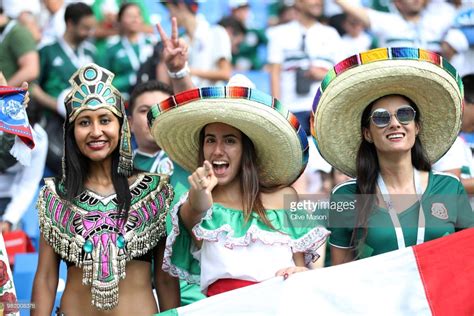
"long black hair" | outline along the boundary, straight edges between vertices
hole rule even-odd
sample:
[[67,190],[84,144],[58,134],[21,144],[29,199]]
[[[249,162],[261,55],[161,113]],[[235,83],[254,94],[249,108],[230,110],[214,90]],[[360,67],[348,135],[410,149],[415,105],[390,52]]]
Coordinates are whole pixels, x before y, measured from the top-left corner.
[[[90,161],[80,151],[77,145],[74,135],[74,121],[70,122],[66,118],[64,125],[64,152],[65,168],[63,178],[56,179],[56,183],[60,183],[58,192],[59,196],[70,203],[85,190],[84,184],[90,171]],[[111,170],[112,180],[119,208],[119,212],[122,217],[127,218],[131,203],[131,194],[127,177],[118,173],[119,155],[119,144],[112,154],[112,159]],[[123,119],[119,118],[120,126],[123,124]]]
[[[377,153],[374,143],[369,142],[363,137],[357,153],[356,164],[356,170],[357,182],[356,193],[358,197],[356,202],[357,218],[352,236],[351,245],[361,247],[367,235],[368,227],[368,219],[376,203],[376,185],[377,179],[380,169]],[[427,157],[419,137],[417,135],[414,145],[411,149],[411,158],[413,166],[418,170],[427,171],[431,171],[431,165]],[[373,101],[364,109],[361,120],[361,133],[364,134],[364,129],[368,129],[370,124],[370,117],[374,104],[386,95]],[[421,114],[415,103],[409,98],[403,95],[394,94],[389,96],[398,96],[406,100],[416,111],[415,122],[421,129]]]

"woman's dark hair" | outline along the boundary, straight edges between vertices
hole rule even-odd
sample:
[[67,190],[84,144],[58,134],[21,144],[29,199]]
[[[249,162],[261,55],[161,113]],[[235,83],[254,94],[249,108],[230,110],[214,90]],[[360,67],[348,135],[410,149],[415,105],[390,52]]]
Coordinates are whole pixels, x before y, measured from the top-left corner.
[[[362,246],[364,241],[367,236],[368,224],[368,219],[376,203],[376,182],[380,169],[376,149],[374,144],[367,141],[362,136],[362,141],[357,153],[356,164],[356,168],[357,184],[356,193],[358,197],[356,202],[357,216],[357,220],[353,231],[351,244],[358,247]],[[427,171],[431,171],[431,165],[426,155],[419,137],[417,135],[414,145],[411,150],[411,157],[413,166],[418,170]],[[361,133],[364,134],[364,129],[368,129],[370,124],[370,117],[374,104],[386,95],[373,101],[364,109],[361,120]],[[421,114],[415,103],[409,98],[403,95],[388,95],[389,96],[399,96],[406,100],[416,111],[415,122],[421,129]]]
[[134,2],[126,2],[128,3],[124,3],[120,8],[117,16],[117,20],[119,23],[122,19],[124,13],[129,7],[134,6],[135,6],[140,9],[140,12],[142,12],[142,10],[139,4]]
[[[242,146],[241,168],[238,176],[240,176],[240,187],[243,197],[243,210],[245,221],[246,223],[250,219],[252,212],[257,213],[264,224],[273,229],[274,227],[268,219],[266,212],[261,199],[261,192],[270,192],[274,189],[264,187],[259,180],[259,172],[256,164],[257,158],[255,149],[253,143],[248,136],[241,132]],[[199,142],[198,165],[202,165],[204,162],[204,153],[203,149],[205,134],[205,127],[203,127],[199,136]]]
[[[72,200],[82,193],[85,189],[84,184],[87,178],[89,171],[89,165],[90,161],[81,153],[77,145],[74,135],[74,122],[69,123],[67,119],[65,121],[65,135],[64,139],[65,145],[65,174],[63,179],[56,179],[56,183],[60,183],[60,189],[57,190],[60,197],[71,203]],[[116,195],[120,214],[123,218],[127,218],[131,203],[131,195],[127,177],[118,173],[119,153],[119,145],[113,152],[111,168],[112,180]],[[121,127],[123,120],[119,118]]]

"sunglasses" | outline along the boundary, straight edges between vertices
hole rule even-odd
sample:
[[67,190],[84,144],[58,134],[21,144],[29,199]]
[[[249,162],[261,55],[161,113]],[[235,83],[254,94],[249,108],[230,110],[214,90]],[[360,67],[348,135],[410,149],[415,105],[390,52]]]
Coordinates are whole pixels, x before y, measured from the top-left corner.
[[416,115],[416,112],[411,106],[408,105],[398,108],[394,114],[392,114],[387,110],[382,108],[374,110],[369,118],[373,123],[376,127],[382,128],[388,126],[390,123],[392,115],[393,117],[394,115],[399,122],[404,125],[408,124],[414,120]]

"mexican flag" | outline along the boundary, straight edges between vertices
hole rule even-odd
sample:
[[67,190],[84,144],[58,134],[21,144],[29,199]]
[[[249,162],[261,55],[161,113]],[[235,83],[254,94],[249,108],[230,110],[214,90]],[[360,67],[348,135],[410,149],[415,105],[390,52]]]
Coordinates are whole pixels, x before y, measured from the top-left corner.
[[284,315],[474,315],[474,227],[442,238],[404,249],[341,265],[291,275],[287,280],[277,277],[261,283],[214,296],[184,307],[159,314],[185,316],[204,315],[209,316],[260,315],[276,316]]

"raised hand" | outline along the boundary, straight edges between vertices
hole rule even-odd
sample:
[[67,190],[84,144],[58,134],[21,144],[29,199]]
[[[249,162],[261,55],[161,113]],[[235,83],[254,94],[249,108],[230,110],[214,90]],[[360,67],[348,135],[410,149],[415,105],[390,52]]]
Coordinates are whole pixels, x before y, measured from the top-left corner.
[[[27,107],[30,100],[28,89],[29,86],[27,82],[26,81],[22,83],[21,88],[25,90],[26,90],[26,92],[23,103],[24,106]],[[7,86],[8,84],[6,79],[2,72],[0,70],[0,86]]]
[[171,38],[169,38],[159,23],[156,25],[162,41],[163,45],[163,53],[162,57],[167,67],[170,72],[176,72],[184,68],[188,59],[188,46],[186,42],[178,37],[178,27],[176,18],[172,16],[171,23]]
[[21,88],[27,91],[26,92],[23,102],[23,106],[24,105],[26,109],[30,100],[29,92],[28,90],[29,86],[27,82],[26,81],[22,83]]
[[218,182],[217,178],[214,174],[211,164],[206,160],[202,166],[197,168],[188,178],[191,187],[189,194],[189,201],[191,208],[195,211],[200,212],[204,212],[212,206],[213,202],[212,195],[212,191]]

